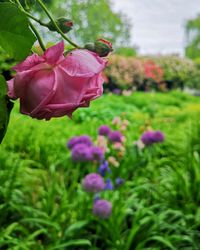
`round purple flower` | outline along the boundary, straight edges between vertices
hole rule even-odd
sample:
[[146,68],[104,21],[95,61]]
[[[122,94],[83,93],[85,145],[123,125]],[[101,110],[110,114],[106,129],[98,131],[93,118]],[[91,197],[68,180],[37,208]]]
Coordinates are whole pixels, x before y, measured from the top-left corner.
[[103,219],[109,218],[110,214],[111,216],[112,209],[112,205],[109,201],[102,199],[100,199],[96,201],[93,206],[93,214]]
[[108,136],[108,137],[110,141],[115,143],[116,142],[122,142],[122,138],[123,138],[122,134],[118,131],[111,131]]
[[91,151],[93,156],[93,160],[95,160],[99,162],[103,161],[104,159],[104,154],[103,150],[99,147],[91,147]]
[[157,142],[163,142],[165,138],[164,134],[160,131],[155,131],[154,134],[154,141]]
[[82,184],[85,191],[90,192],[98,192],[102,191],[105,187],[105,184],[103,179],[100,175],[95,173],[91,173],[91,174],[86,175],[84,179],[83,178],[83,182]]
[[154,139],[154,132],[152,131],[147,131],[143,133],[141,137],[141,141],[146,145],[150,145],[154,143],[155,142]]
[[150,145],[154,143],[163,142],[164,140],[164,134],[160,131],[146,131],[146,133],[145,131],[141,137],[141,141],[146,145]]
[[67,147],[70,149],[71,149],[76,145],[78,137],[72,137],[72,139],[71,137],[67,143]]
[[100,166],[98,170],[98,171],[101,176],[105,176],[105,174],[110,172],[110,167],[109,169],[108,161],[104,161]]
[[84,144],[88,146],[92,146],[92,142],[90,137],[86,135],[81,135],[83,136],[79,136],[73,137],[68,141],[67,146],[69,149],[72,149],[75,145],[80,144]]
[[72,160],[76,162],[83,162],[92,161],[93,159],[93,154],[91,148],[84,144],[76,144],[72,149],[71,154]]
[[108,136],[110,132],[111,131],[109,127],[105,125],[103,125],[99,127],[98,134],[102,136]]

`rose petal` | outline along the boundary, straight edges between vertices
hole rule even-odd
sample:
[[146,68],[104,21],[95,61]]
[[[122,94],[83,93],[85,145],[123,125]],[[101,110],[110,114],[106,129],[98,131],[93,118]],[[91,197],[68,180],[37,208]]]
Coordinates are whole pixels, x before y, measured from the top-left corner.
[[43,57],[48,63],[52,65],[58,63],[59,61],[64,59],[63,53],[64,51],[64,42],[62,41],[57,44],[47,49],[44,54]]

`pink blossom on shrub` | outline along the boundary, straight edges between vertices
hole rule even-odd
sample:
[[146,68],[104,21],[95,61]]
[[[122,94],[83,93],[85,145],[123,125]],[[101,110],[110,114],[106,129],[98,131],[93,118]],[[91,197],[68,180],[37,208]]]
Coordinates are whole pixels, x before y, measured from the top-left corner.
[[159,82],[164,79],[163,78],[164,73],[162,68],[154,62],[150,60],[144,62],[144,67],[145,77],[148,78],[153,79],[154,81],[158,83]]

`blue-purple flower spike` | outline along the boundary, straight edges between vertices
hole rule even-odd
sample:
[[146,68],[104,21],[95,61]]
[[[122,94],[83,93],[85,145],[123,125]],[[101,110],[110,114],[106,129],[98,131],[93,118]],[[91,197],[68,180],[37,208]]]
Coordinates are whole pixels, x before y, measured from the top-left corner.
[[112,171],[110,169],[107,161],[104,161],[100,166],[98,170],[99,174],[104,177],[106,174],[106,173],[110,173]]
[[108,178],[106,181],[105,188],[103,189],[108,190],[113,190],[114,189],[111,179]]

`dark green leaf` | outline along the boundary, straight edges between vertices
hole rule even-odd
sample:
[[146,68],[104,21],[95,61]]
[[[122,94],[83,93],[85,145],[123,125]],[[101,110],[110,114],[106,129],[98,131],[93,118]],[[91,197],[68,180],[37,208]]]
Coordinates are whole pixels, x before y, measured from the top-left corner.
[[1,19],[0,26],[0,46],[8,53],[12,56],[18,60],[21,60],[25,58],[30,52],[31,48],[33,44],[36,39],[32,32],[30,30],[28,24],[28,20],[25,14],[20,10],[13,4],[9,3],[0,3],[0,15]]
[[10,113],[13,107],[13,103],[9,101],[8,97],[7,96],[7,84],[4,78],[0,74],[0,143],[1,143],[4,137],[7,130],[7,128],[9,121]]

